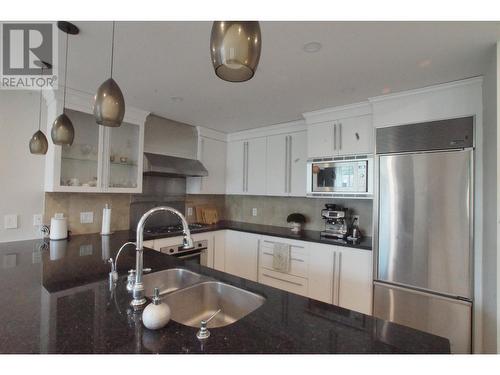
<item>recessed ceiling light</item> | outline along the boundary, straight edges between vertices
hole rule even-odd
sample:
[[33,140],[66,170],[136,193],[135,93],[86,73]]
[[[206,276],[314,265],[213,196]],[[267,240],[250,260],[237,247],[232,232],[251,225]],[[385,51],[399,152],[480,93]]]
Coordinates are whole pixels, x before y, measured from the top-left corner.
[[430,59],[427,59],[420,61],[418,65],[419,65],[419,67],[423,68],[427,67],[431,65],[431,61]]
[[318,42],[309,42],[305,44],[304,43],[303,49],[305,52],[310,53],[315,53],[321,50],[322,46],[322,44]]
[[177,103],[179,103],[183,101],[184,99],[183,97],[175,96],[174,96],[170,98],[172,102]]

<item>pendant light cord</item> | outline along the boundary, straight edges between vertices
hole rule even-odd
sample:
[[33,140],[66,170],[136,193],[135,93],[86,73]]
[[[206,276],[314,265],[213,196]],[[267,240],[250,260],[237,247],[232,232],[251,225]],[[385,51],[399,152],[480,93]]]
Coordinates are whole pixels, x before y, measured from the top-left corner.
[[112,24],[112,38],[111,55],[111,67],[110,78],[114,77],[113,76],[113,72],[114,56],[114,44],[115,26],[115,21],[113,21]]
[[[40,87],[39,94],[39,123],[38,130],[42,129],[41,128],[41,119],[42,101],[42,87]],[[41,75],[43,76],[44,67],[42,64],[41,71]],[[43,65],[43,62],[42,63]]]
[[66,43],[65,62],[65,76],[64,85],[63,104],[63,114],[65,111],[65,102],[66,96],[67,78],[67,74],[68,56],[68,52],[69,46],[68,41],[69,33],[66,33]]

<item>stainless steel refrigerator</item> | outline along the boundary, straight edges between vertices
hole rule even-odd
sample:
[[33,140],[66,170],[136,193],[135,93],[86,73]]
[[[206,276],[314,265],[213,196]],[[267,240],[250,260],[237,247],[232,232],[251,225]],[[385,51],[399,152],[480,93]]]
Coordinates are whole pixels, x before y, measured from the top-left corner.
[[471,353],[472,343],[473,263],[473,189],[474,117],[454,119],[376,129],[377,190],[375,206],[378,218],[375,230],[376,239],[375,244],[376,257],[374,291],[374,316],[449,338],[453,353]]

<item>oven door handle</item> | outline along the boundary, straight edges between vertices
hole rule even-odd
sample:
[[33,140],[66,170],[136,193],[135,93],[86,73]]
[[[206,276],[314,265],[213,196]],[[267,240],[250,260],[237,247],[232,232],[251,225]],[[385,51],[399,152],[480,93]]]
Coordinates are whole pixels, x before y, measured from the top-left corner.
[[206,250],[202,250],[200,251],[192,254],[181,256],[176,256],[176,258],[181,259],[187,259],[197,257],[201,255],[203,251],[205,251]]

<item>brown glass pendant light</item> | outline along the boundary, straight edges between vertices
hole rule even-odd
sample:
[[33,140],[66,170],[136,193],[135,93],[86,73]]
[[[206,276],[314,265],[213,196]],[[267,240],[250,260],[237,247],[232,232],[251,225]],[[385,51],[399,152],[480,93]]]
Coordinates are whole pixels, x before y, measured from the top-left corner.
[[261,34],[259,22],[255,21],[215,21],[212,26],[210,46],[213,66],[218,77],[226,81],[233,82],[243,82],[251,79],[254,75],[259,62],[261,49]]
[[[42,102],[42,89],[40,86],[39,95],[39,106],[38,127],[38,131],[34,133],[30,140],[29,145],[30,153],[37,155],[46,155],[48,148],[48,141],[45,135],[41,130],[41,124]],[[34,63],[39,66],[40,66],[41,70],[41,74],[43,77],[43,72],[45,68],[49,69],[53,66],[50,63],[42,61],[38,61]]]
[[95,96],[94,107],[94,116],[98,124],[109,127],[119,127],[123,120],[125,112],[125,101],[121,89],[113,78],[114,46],[115,23],[113,20],[112,33],[111,60],[111,69],[110,78],[103,82],[100,87],[99,87]]
[[54,144],[59,145],[72,145],[74,138],[74,128],[72,123],[68,116],[65,113],[65,106],[67,83],[67,73],[69,41],[69,35],[76,35],[79,33],[79,29],[72,23],[64,21],[60,21],[56,24],[60,30],[66,33],[65,69],[64,89],[63,98],[63,113],[56,118],[52,126],[51,133],[51,137]]

